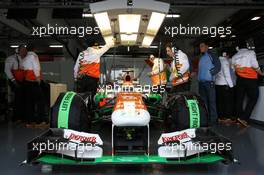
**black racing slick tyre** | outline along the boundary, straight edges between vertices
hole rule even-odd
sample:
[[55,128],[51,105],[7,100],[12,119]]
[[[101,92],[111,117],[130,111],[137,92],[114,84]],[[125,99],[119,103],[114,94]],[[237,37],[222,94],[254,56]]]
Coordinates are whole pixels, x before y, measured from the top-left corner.
[[68,92],[64,93],[61,93],[57,99],[54,105],[51,109],[50,127],[53,128],[57,128],[72,129],[78,131],[89,132],[91,128],[91,113],[87,106],[87,102],[86,101],[81,95],[74,92]]
[[200,97],[194,93],[190,92],[186,92],[182,93],[179,93],[175,94],[169,98],[168,99],[167,103],[168,113],[168,117],[167,121],[171,121],[166,123],[169,125],[167,129],[171,131],[177,131],[185,129],[192,128],[207,127],[209,122],[209,117],[206,106]]

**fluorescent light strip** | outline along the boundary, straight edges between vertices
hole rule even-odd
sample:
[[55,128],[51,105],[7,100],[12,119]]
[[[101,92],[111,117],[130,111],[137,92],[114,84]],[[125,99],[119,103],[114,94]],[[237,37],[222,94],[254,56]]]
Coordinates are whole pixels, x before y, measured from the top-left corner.
[[209,49],[213,49],[213,47],[208,47]]
[[122,15],[118,15],[119,23],[120,34],[121,33],[128,33],[126,34],[138,33],[140,22],[141,15],[135,14],[120,14]]
[[255,21],[261,18],[260,16],[255,16],[257,17],[254,17],[250,20]]
[[225,35],[220,35],[220,38],[225,38],[227,36]]
[[149,48],[158,48],[158,46],[149,46]]
[[100,13],[94,14],[94,16],[98,26],[99,27],[102,34],[103,35],[107,35],[112,33],[111,28],[110,21],[108,15],[108,13],[107,12],[104,12]]
[[236,36],[237,35],[232,35],[231,38],[235,38]]
[[18,48],[20,46],[18,45],[10,45],[11,48]]
[[148,48],[153,49],[157,49],[159,47],[157,46],[150,45],[149,47],[148,45]]
[[82,16],[84,18],[89,18],[93,17],[93,14],[87,13],[83,13]]
[[166,18],[180,18],[182,16],[179,14],[168,14],[167,13]]
[[[159,47],[157,46],[150,46],[147,48],[157,49]],[[140,46],[138,47],[140,48],[144,48],[146,47]]]
[[154,12],[152,12],[149,22],[147,29],[147,34],[152,35],[156,35],[165,17],[165,14]]
[[50,48],[63,48],[63,45],[49,45]]

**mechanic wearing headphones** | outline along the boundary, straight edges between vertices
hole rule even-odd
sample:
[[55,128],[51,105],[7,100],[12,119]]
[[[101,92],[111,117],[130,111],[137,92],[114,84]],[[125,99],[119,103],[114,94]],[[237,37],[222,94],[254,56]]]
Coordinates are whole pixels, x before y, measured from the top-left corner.
[[172,91],[173,93],[180,92],[189,91],[190,89],[190,72],[189,70],[190,66],[189,61],[187,56],[183,51],[173,47],[172,43],[168,43],[167,45],[166,43],[166,52],[169,57],[173,59],[171,65],[171,70],[170,81],[172,82],[173,88],[172,86]]
[[83,93],[86,92],[91,92],[93,96],[94,94],[95,96],[98,87],[98,83],[100,76],[100,57],[106,52],[114,45],[113,43],[104,45],[103,47],[99,48],[99,44],[94,41],[90,41],[88,45],[88,48],[80,53],[75,64],[74,69],[74,78],[76,82],[77,80],[77,92]]
[[14,93],[15,94],[14,103],[14,114],[12,120],[15,121],[25,120],[25,118],[23,116],[24,112],[23,114],[24,105],[23,107],[24,101],[23,103],[24,95],[23,97],[24,91],[23,93],[23,88],[22,84],[24,79],[24,74],[22,68],[22,59],[24,59],[27,54],[27,53],[26,49],[24,45],[20,45],[16,50],[16,52],[15,54],[8,57],[5,61],[5,73],[8,79],[8,82],[11,89]]

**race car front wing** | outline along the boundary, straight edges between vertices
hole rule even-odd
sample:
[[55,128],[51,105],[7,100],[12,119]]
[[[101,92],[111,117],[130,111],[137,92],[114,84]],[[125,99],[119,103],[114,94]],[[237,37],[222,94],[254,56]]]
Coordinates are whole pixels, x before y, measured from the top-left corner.
[[27,146],[27,158],[26,163],[29,164],[35,163],[52,164],[74,164],[83,165],[106,164],[143,164],[145,163],[150,164],[154,163],[165,164],[208,164],[220,161],[231,162],[235,162],[232,152],[232,144],[229,140],[207,128],[188,129],[181,131],[169,133],[165,133],[161,135],[158,141],[158,146],[157,154],[127,155],[103,155],[103,142],[98,134],[79,132],[67,129],[54,129],[52,128],[29,142]]

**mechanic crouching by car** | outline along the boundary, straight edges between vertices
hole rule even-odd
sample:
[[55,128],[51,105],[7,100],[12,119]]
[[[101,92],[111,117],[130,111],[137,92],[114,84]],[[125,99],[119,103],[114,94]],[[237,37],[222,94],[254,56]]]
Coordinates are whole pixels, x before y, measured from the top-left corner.
[[165,92],[165,87],[167,82],[166,72],[164,63],[163,59],[159,58],[155,58],[155,56],[154,55],[150,55],[149,60],[153,65],[152,67],[152,71],[147,74],[151,77],[152,86],[154,86],[158,87],[158,93],[160,93],[164,91],[161,89],[161,86],[165,86],[163,88]]
[[[260,69],[256,56],[255,52],[252,50],[247,49],[247,45],[246,42],[240,41],[238,45],[239,49],[237,53],[232,57],[232,64],[234,67],[237,75],[236,98],[236,109],[237,121],[242,125],[246,127],[248,126],[248,121],[250,117],[255,105],[257,102],[259,94],[258,81],[258,74],[262,76],[264,76],[264,74]],[[246,94],[247,96],[247,100],[245,110],[243,107]]]
[[[27,121],[26,127],[28,128],[39,127],[47,127],[47,123],[44,121],[46,120],[45,115],[45,106],[44,95],[40,86],[41,80],[41,70],[39,60],[37,54],[29,49],[29,52],[27,52],[27,56],[24,58],[22,66],[24,71],[25,79],[24,83],[25,95],[25,101],[26,108],[25,106]],[[37,116],[34,115],[37,114]],[[34,110],[37,109],[36,111]]]
[[218,123],[218,116],[216,106],[216,102],[215,81],[215,76],[220,72],[221,68],[221,64],[218,57],[214,56],[210,51],[208,51],[209,48],[207,43],[206,42],[202,42],[201,44],[200,42],[200,51],[202,55],[199,61],[198,68],[198,73],[199,89],[199,93],[206,105],[209,113],[210,121],[210,125],[214,125]]
[[90,41],[88,45],[88,48],[80,53],[75,64],[74,69],[74,78],[77,83],[77,92],[81,93],[90,92],[91,92],[93,96],[95,95],[98,87],[98,83],[100,76],[100,57],[106,52],[113,46],[113,42],[112,44],[107,44],[100,48],[98,44],[94,41]]
[[18,121],[16,122],[25,121],[24,112],[23,113],[24,107],[24,101],[23,103],[24,97],[23,83],[24,77],[24,73],[22,69],[22,61],[25,57],[27,55],[27,51],[25,45],[20,45],[16,50],[15,54],[8,57],[5,62],[5,73],[8,79],[8,83],[11,89],[14,94],[14,99],[13,110],[14,112],[12,117],[12,121]]
[[189,69],[190,67],[189,60],[187,56],[183,51],[178,49],[171,44],[173,43],[169,43],[167,44],[166,45],[166,52],[168,56],[172,59],[171,66],[170,70],[171,68],[170,80],[172,83],[172,88],[171,92],[174,93],[190,91],[190,73]]

